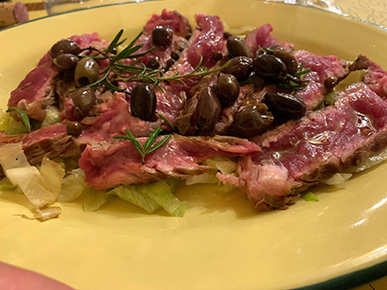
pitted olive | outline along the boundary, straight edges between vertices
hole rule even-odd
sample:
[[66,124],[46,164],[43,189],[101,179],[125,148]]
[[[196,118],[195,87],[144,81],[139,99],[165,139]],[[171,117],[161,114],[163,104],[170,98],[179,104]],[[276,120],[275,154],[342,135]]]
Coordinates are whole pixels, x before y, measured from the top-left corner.
[[191,117],[191,123],[199,128],[199,135],[206,135],[210,134],[219,118],[221,111],[221,105],[212,87],[206,87],[200,94],[197,105]]
[[252,63],[253,65],[253,59],[245,56],[237,56],[239,57],[235,57],[230,60],[230,64],[225,68],[221,71],[224,73],[234,75],[238,81],[242,81],[247,79],[250,75],[252,72],[253,68]]
[[67,123],[66,128],[66,132],[70,135],[72,135],[76,137],[80,135],[81,135],[82,131],[82,125],[78,122],[71,121]]
[[63,40],[62,40],[53,45],[50,51],[50,56],[54,59],[60,55],[60,54],[69,53],[75,55],[79,54],[81,51],[81,50],[77,43],[69,39],[65,39]]
[[273,114],[276,117],[284,119],[298,119],[305,115],[306,110],[306,106],[304,102],[293,95],[289,94],[281,93],[266,93],[264,100],[269,109]]
[[281,47],[277,47],[279,48],[274,49],[273,55],[279,58],[285,63],[287,70],[287,72],[292,75],[293,75],[297,72],[298,68],[298,63],[296,58],[292,53],[288,52],[284,49]]
[[214,51],[212,56],[213,60],[217,61],[216,62],[222,59],[223,57],[222,53],[219,51]]
[[152,69],[156,69],[159,68],[160,64],[159,63],[155,58],[152,58],[149,60],[148,67]]
[[151,121],[154,116],[156,108],[157,98],[156,100],[156,95],[153,89],[147,84],[139,83],[141,84],[136,85],[131,94],[130,105],[131,103],[131,112],[133,116],[138,117],[146,121]]
[[54,59],[53,61],[56,66],[61,70],[69,70],[75,67],[78,61],[79,61],[78,57],[72,54],[66,53],[65,54],[61,54]]
[[226,46],[229,53],[231,57],[242,56],[244,56],[252,58],[253,56],[252,52],[248,46],[245,42],[245,41],[238,37],[234,36],[230,36],[227,40]]
[[85,57],[78,61],[78,62],[75,69],[74,75],[74,79],[77,86],[80,87],[88,85],[93,83],[98,80],[99,72],[99,66],[95,60],[91,58],[87,57]]
[[170,55],[173,60],[178,60],[180,57],[180,53],[179,52],[175,50],[176,51],[172,51]]
[[77,90],[70,95],[70,96],[73,101],[75,107],[76,107],[83,117],[88,115],[89,111],[93,109],[96,103],[96,96],[94,91],[90,88],[82,88],[78,90]]
[[259,110],[253,105],[251,105],[244,108],[236,114],[234,120],[232,129],[235,135],[244,138],[248,138],[256,136],[264,132],[268,128],[272,121],[272,117],[268,118],[260,114]]
[[172,43],[173,37],[173,33],[172,29],[168,26],[156,26],[152,31],[152,41],[154,45],[159,47],[168,46]]
[[267,81],[280,80],[285,80],[287,76],[287,68],[284,62],[279,58],[271,54],[261,54],[256,57],[252,64],[254,70],[256,74]]
[[338,82],[337,77],[331,76],[332,77],[327,77],[324,81],[324,85],[326,89],[330,91],[336,86]]
[[221,73],[217,81],[217,85],[216,86],[219,100],[222,105],[222,107],[228,107],[234,103],[238,97],[239,95],[240,90],[240,86],[237,79],[232,75],[230,74],[225,74]]

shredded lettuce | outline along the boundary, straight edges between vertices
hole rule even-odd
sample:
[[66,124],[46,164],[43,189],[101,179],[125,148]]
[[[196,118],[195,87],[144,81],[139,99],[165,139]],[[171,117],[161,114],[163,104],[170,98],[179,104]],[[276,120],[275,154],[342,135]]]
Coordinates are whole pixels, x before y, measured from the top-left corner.
[[218,171],[222,174],[231,174],[237,171],[237,163],[228,158],[214,157],[215,158],[205,160],[202,164],[213,167],[214,169],[199,175],[190,176],[185,180],[186,185],[191,185],[200,183],[217,184],[222,185],[217,178],[216,175]]
[[211,170],[209,171],[199,175],[194,175],[189,177],[185,180],[185,184],[187,185],[191,185],[200,183],[215,184],[219,182],[219,181],[216,176],[217,171],[213,170]]
[[47,106],[46,109],[46,116],[41,125],[41,127],[45,127],[53,125],[61,122],[60,113],[59,109],[55,106]]
[[31,167],[13,168],[9,169],[5,171],[6,175],[13,184],[18,186],[36,208],[40,208],[45,206],[54,202],[56,198],[54,194],[49,190],[44,180],[39,171],[36,167],[30,166]]
[[108,194],[104,191],[97,190],[93,188],[89,188],[85,191],[84,195],[83,206],[83,210],[86,212],[92,212],[96,211],[101,207],[108,202],[111,196],[107,195]]
[[7,177],[5,177],[0,180],[0,190],[6,190],[15,189],[16,187],[17,186],[13,185]]
[[228,158],[216,157],[215,158],[209,159],[208,158],[205,162],[204,160],[204,164],[211,166],[212,166],[218,170],[223,174],[231,174],[236,171],[238,166],[237,163]]
[[318,202],[319,200],[318,198],[314,193],[310,192],[305,192],[307,193],[303,193],[301,196],[301,198],[305,200],[306,201],[313,201]]
[[141,185],[119,186],[108,192],[107,194],[113,194],[143,209],[149,213],[154,213],[157,209],[162,208],[172,216],[183,217],[187,207],[187,203],[181,201],[173,195],[173,190],[177,182],[176,180],[168,179],[149,184]]
[[40,172],[46,183],[48,187],[53,193],[57,198],[59,194],[60,193],[62,185],[62,181],[65,174],[65,171],[63,167],[58,163],[49,159],[50,158],[44,157],[41,164],[40,168]]
[[14,186],[18,186],[21,190],[35,207],[38,208],[48,205],[54,202],[56,198],[54,194],[48,189],[44,179],[37,168],[29,164],[26,157],[23,152],[21,143],[16,143],[12,144],[4,144],[0,146],[0,164],[2,167],[6,176]]
[[7,170],[13,168],[30,167],[30,165],[22,149],[22,143],[9,143],[11,144],[6,144],[0,145],[0,164],[5,172]]
[[4,131],[7,135],[13,135],[27,133],[29,132],[29,130],[23,123],[23,122],[15,120],[8,112],[4,112],[1,108],[0,110],[0,131]]
[[344,188],[346,187],[346,183],[351,176],[352,178],[352,174],[350,173],[336,173],[330,178],[326,180],[322,181],[322,183],[329,185],[334,185],[340,188]]
[[83,170],[79,168],[72,170],[70,174],[63,179],[61,188],[58,198],[57,196],[57,201],[62,202],[69,202],[74,200],[80,196],[84,190],[86,185],[85,182],[85,174]]

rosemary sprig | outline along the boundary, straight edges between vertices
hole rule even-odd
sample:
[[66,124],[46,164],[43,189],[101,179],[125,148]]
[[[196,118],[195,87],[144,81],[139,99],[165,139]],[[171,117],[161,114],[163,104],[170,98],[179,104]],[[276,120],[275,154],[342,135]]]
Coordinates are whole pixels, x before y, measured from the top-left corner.
[[[116,55],[112,54],[113,50],[123,43],[126,39],[121,40],[124,31],[121,29],[112,41],[106,50],[102,51],[94,47],[89,47],[82,50],[85,51],[95,52],[95,54],[87,56],[92,58],[95,60],[100,60],[109,59],[109,66],[102,72],[100,73],[101,77],[95,82],[84,87],[95,87],[100,84],[105,86],[114,91],[125,91],[112,84],[116,82],[141,82],[153,84],[158,86],[162,89],[159,83],[166,81],[177,81],[185,85],[187,84],[181,79],[196,77],[200,77],[220,71],[227,67],[231,63],[229,62],[222,66],[211,70],[205,67],[202,67],[203,58],[201,55],[199,63],[190,73],[180,75],[178,68],[172,76],[164,76],[162,71],[157,69],[153,70],[146,67],[144,63],[142,63],[140,59],[135,60],[129,66],[123,63],[123,59],[130,59],[139,58],[151,52],[156,47],[154,47],[142,52],[137,52],[145,45],[143,44],[134,45],[142,34],[142,32],[133,39],[130,44],[117,54]],[[127,76],[126,74],[132,74],[131,76]],[[86,56],[78,56],[81,58]]]
[[163,76],[161,70],[150,70],[145,67],[142,72],[134,76],[127,78],[117,78],[116,81],[129,82],[141,82],[150,83],[155,85],[159,85],[162,81],[176,81],[181,83],[186,86],[186,83],[182,79],[186,78],[201,77],[217,72],[221,71],[230,65],[230,60],[224,65],[214,69],[210,69],[201,66],[203,61],[203,57],[201,55],[198,65],[190,72],[186,74],[180,75],[178,68],[173,75],[169,76]]
[[297,72],[292,75],[291,74],[287,74],[287,78],[288,82],[282,83],[276,83],[275,86],[279,88],[295,91],[300,90],[302,90],[307,86],[309,82],[303,80],[304,75],[310,72],[312,70],[309,68],[304,68],[305,64],[303,61],[298,68]]
[[143,145],[138,141],[130,131],[128,128],[126,131],[128,135],[129,136],[118,136],[112,137],[118,139],[118,138],[127,139],[131,141],[137,150],[140,154],[142,163],[144,166],[145,162],[145,156],[150,153],[156,150],[162,146],[170,139],[171,135],[171,134],[167,135],[159,142],[155,144],[154,144],[156,140],[159,136],[162,131],[162,130],[159,126],[149,137]]
[[176,126],[173,125],[162,113],[156,112],[163,121],[176,133],[178,133],[178,128],[177,130]]

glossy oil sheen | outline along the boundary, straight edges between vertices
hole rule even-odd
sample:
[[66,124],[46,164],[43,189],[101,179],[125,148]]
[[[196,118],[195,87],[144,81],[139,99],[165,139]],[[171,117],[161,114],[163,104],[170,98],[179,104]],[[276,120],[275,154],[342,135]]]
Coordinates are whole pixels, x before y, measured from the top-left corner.
[[[81,201],[63,204],[60,218],[42,223],[21,218],[18,214],[31,215],[26,199],[21,195],[8,192],[0,192],[0,260],[40,272],[64,282],[77,289],[169,289],[201,290],[208,289],[285,289],[318,283],[370,267],[387,260],[387,232],[384,224],[387,219],[387,164],[385,163],[352,178],[345,189],[330,187],[311,188],[321,201],[307,202],[300,200],[288,210],[255,214],[247,201],[236,192],[227,194],[216,192],[216,186],[179,186],[177,196],[189,203],[185,218],[168,217],[161,212],[155,215],[149,215],[123,201],[116,199],[96,213],[83,213]],[[194,13],[201,12],[220,15],[231,28],[246,30],[270,22],[274,27],[274,35],[280,40],[294,43],[297,49],[307,49],[319,54],[335,54],[351,61],[361,52],[387,68],[387,32],[363,22],[314,9],[276,3],[266,3],[258,1],[192,0],[137,2],[93,9],[50,17],[8,29],[0,31],[0,55],[5,56],[0,63],[0,107],[5,107],[9,94],[57,40],[76,34],[98,31],[103,38],[112,39],[121,28],[125,28],[125,36],[131,38],[137,35],[152,12],[160,13],[163,8],[176,9],[193,21]],[[29,43],[28,54],[25,53],[25,43]]]

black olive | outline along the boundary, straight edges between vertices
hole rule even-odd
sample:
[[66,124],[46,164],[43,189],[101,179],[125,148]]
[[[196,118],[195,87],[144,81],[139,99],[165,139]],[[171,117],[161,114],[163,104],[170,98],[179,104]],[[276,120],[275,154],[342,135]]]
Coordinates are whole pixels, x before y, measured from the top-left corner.
[[279,58],[285,63],[287,70],[288,73],[292,75],[293,75],[297,72],[298,68],[298,64],[297,60],[293,54],[287,51],[281,47],[279,47],[274,50],[273,55]]
[[152,69],[156,69],[159,68],[160,65],[158,61],[154,58],[153,58],[149,60],[148,67]]
[[267,118],[260,114],[259,110],[255,106],[251,105],[244,108],[236,114],[234,120],[232,130],[236,136],[244,138],[248,138],[256,136],[264,132],[268,128],[272,121],[272,117]]
[[156,95],[153,89],[147,84],[139,83],[141,84],[136,85],[131,94],[130,105],[131,103],[131,112],[133,116],[138,117],[146,121],[151,121],[154,116],[156,108]]
[[280,80],[285,80],[287,76],[287,68],[284,62],[279,58],[271,54],[262,54],[257,56],[252,65],[254,70],[257,75],[261,77],[267,81]]
[[81,50],[77,43],[69,39],[65,39],[63,40],[62,40],[53,45],[50,51],[50,56],[54,59],[61,54],[65,53],[69,53],[75,55],[79,54],[81,51]]
[[91,58],[87,57],[85,57],[78,61],[78,62],[75,69],[74,76],[75,83],[80,87],[88,85],[93,83],[98,79],[99,73],[99,66],[95,60]]
[[191,38],[192,34],[193,33],[189,32],[185,35],[185,39],[188,40]]
[[69,70],[75,67],[78,61],[79,61],[78,57],[72,54],[66,53],[65,54],[61,54],[54,59],[53,61],[56,66],[61,70]]
[[298,119],[305,115],[306,110],[306,106],[304,102],[293,95],[284,93],[267,93],[265,96],[265,102],[269,109],[273,114],[276,117],[283,119]]
[[172,59],[177,60],[179,59],[180,55],[178,51],[172,51],[170,56],[171,56]]
[[67,123],[66,128],[66,132],[70,135],[77,136],[81,135],[82,131],[82,125],[80,123],[72,121],[71,121]]
[[194,126],[198,127],[200,135],[206,135],[210,134],[219,118],[221,111],[221,105],[217,96],[214,91],[211,87],[206,87],[200,94],[197,105],[191,117],[191,122]]
[[217,85],[216,86],[219,100],[223,108],[224,107],[228,107],[234,103],[238,97],[239,95],[240,90],[240,86],[237,79],[232,75],[230,74],[225,74],[221,73],[217,81]]
[[152,31],[152,41],[154,45],[160,47],[164,46],[168,46],[172,43],[173,37],[173,33],[172,29],[168,26],[156,26]]
[[336,86],[338,81],[336,77],[330,76],[332,77],[327,77],[324,81],[324,85],[326,89],[330,91],[331,90]]
[[73,101],[74,105],[80,112],[82,116],[83,117],[88,115],[89,111],[93,109],[96,103],[96,96],[94,91],[90,88],[82,88],[78,90],[77,90],[70,95],[70,96]]
[[212,56],[213,58],[216,62],[222,59],[223,57],[222,53],[219,51],[214,51]]
[[168,69],[175,63],[175,59],[174,61],[171,57],[169,60],[168,58],[168,62],[167,60],[166,65],[167,69]]
[[230,64],[225,68],[222,71],[223,73],[230,74],[234,75],[237,79],[238,81],[242,81],[247,79],[250,75],[253,69],[252,65],[253,61],[253,59],[248,57],[243,56],[240,56],[233,58],[230,60]]
[[231,57],[242,56],[251,57],[252,59],[253,55],[250,49],[245,42],[245,41],[238,37],[234,36],[230,36],[227,40],[226,46],[229,53]]
[[223,38],[227,40],[228,38],[232,36],[233,35],[229,32],[224,32],[223,34]]

